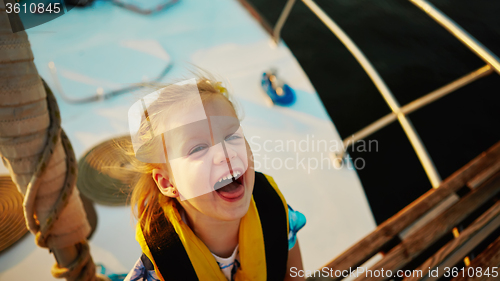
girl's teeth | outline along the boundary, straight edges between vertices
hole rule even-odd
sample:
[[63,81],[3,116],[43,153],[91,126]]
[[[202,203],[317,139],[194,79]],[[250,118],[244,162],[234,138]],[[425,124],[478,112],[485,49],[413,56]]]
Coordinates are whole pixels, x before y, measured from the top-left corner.
[[232,175],[230,174],[221,178],[218,182],[222,182],[221,181],[230,179],[234,177],[234,178],[238,177],[241,173],[237,171],[232,173],[234,174]]

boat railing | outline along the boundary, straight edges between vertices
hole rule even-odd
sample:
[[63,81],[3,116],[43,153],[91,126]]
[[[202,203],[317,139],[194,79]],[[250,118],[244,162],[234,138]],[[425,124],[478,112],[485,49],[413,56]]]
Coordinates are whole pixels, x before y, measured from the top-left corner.
[[[431,158],[417,132],[407,115],[473,82],[494,72],[500,73],[500,59],[456,23],[430,3],[424,0],[409,0],[416,6],[421,9],[471,50],[486,63],[486,65],[411,102],[403,106],[400,105],[377,71],[359,48],[341,28],[312,0],[301,0],[326,26],[344,45],[366,72],[390,108],[392,112],[377,120],[343,140],[344,150],[339,152],[335,155],[335,160],[339,166],[345,158],[345,153],[350,145],[367,137],[397,120],[400,124],[408,138],[420,161],[433,188],[438,188],[442,180]],[[273,39],[277,45],[280,40],[281,31],[294,5],[297,0],[288,0],[273,30]]]

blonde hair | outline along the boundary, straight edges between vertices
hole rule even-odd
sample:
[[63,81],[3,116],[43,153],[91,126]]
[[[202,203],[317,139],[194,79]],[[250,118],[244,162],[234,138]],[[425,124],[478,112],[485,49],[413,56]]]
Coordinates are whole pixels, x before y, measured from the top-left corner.
[[[165,169],[171,176],[171,171],[168,164],[160,163],[145,163],[138,160],[135,156],[132,145],[129,141],[126,145],[120,144],[121,147],[127,155],[131,164],[139,174],[133,185],[133,189],[130,198],[130,203],[132,208],[132,212],[137,219],[141,226],[145,235],[154,231],[160,233],[162,229],[151,229],[152,223],[157,217],[163,214],[161,210],[162,205],[169,203],[170,197],[165,196],[160,192],[152,175],[153,169]],[[186,85],[170,85],[166,87],[162,85],[164,89],[161,90],[157,99],[147,109],[148,112],[155,112],[149,116],[148,120],[144,117],[140,125],[138,135],[145,140],[150,137],[150,131],[154,130],[164,122],[166,116],[175,108],[181,106],[185,106],[191,101],[186,96]],[[222,97],[229,102],[231,106],[235,111],[236,116],[239,116],[235,102],[221,82],[217,82],[214,78],[209,79],[201,75],[197,80],[197,85],[199,93],[203,102],[210,100],[216,97]],[[148,158],[152,159],[159,154],[158,151],[163,151],[163,147],[158,145],[161,142],[151,142],[141,147],[141,154],[145,154]]]

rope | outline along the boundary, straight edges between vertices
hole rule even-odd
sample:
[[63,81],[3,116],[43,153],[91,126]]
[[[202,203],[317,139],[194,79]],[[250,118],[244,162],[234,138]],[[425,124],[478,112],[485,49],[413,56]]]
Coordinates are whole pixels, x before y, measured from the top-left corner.
[[23,210],[22,206],[23,196],[18,192],[16,187],[9,176],[2,176],[0,178],[0,252],[9,247],[25,235],[28,231],[24,222]]
[[[53,80],[56,85],[56,89],[59,93],[63,100],[69,103],[76,104],[83,104],[107,99],[126,93],[139,89],[143,87],[143,85],[133,85],[122,88],[105,93],[101,92],[91,96],[82,98],[73,98],[66,94],[66,92],[64,91],[58,76],[56,67],[54,62],[50,62],[49,67]],[[173,67],[173,63],[168,63],[167,65],[157,77],[149,82],[151,83],[160,82]]]
[[125,136],[106,141],[94,147],[79,160],[78,169],[79,176],[77,182],[78,189],[81,193],[95,202],[103,205],[114,206],[121,206],[126,204],[131,192],[131,182],[138,174],[132,167],[128,160],[123,154],[117,144],[124,142],[130,142],[130,136]]
[[[55,222],[68,204],[71,195],[74,191],[77,177],[77,164],[74,151],[67,136],[60,126],[61,122],[60,113],[55,97],[50,89],[42,79],[47,95],[47,102],[51,123],[48,132],[47,142],[38,163],[36,170],[31,179],[28,185],[23,204],[25,217],[28,228],[36,237],[36,244],[41,247],[48,248],[47,240],[50,236]],[[35,214],[35,201],[41,182],[42,177],[45,173],[59,141],[62,143],[66,157],[66,173],[63,186],[57,199],[49,213],[43,221],[37,221]],[[89,246],[85,240],[77,244],[79,254],[76,260],[66,267],[61,267],[56,263],[52,269],[52,275],[57,278],[65,278],[68,280],[94,280],[96,275],[94,263],[90,255]]]
[[33,55],[25,32],[13,33],[6,12],[0,10],[0,155],[4,163],[9,169],[12,178],[20,192],[25,194],[23,205],[23,209],[27,227],[35,236],[36,244],[41,247],[50,248],[62,264],[68,264],[76,251],[76,258],[64,268],[57,264],[53,266],[52,273],[55,277],[64,278],[70,281],[109,280],[108,278],[98,276],[90,253],[86,238],[90,230],[78,191],[75,187],[77,172],[75,155],[67,136],[61,128],[61,116],[54,96],[48,87],[39,77],[33,61]]

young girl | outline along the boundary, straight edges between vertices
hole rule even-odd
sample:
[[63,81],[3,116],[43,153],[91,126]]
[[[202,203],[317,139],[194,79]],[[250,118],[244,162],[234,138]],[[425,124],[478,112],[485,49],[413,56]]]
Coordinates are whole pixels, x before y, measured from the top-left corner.
[[254,170],[252,153],[241,128],[235,107],[226,89],[213,79],[200,78],[188,80],[166,87],[146,96],[133,105],[128,112],[135,166],[141,173],[131,196],[132,209],[137,206],[138,223],[135,237],[142,247],[143,254],[125,280],[285,280],[291,280],[290,269],[302,270],[302,262],[296,232],[305,225],[305,216],[289,207],[272,178]]

